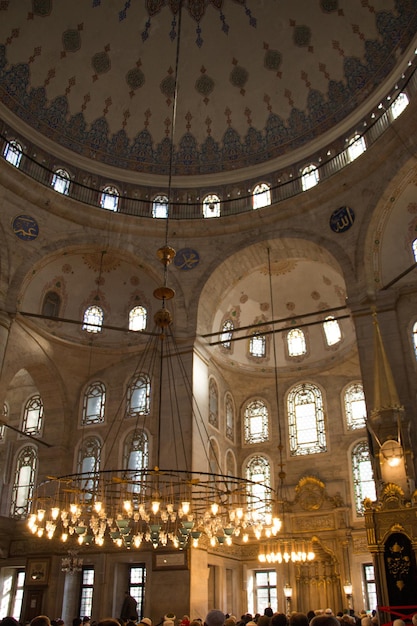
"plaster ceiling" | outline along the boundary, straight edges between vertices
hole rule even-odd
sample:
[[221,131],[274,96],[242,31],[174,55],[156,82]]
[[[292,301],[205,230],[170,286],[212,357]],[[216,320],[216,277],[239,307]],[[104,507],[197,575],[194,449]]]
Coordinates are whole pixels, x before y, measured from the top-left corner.
[[417,29],[417,3],[407,0],[185,0],[180,14],[178,0],[107,1],[101,0],[1,0],[0,5],[0,103],[21,133],[30,128],[71,153],[111,166],[158,175],[168,175],[177,56],[178,51],[178,92],[174,134],[173,175],[196,175],[225,172],[271,162],[319,138],[342,123],[363,106],[404,61],[404,54]]

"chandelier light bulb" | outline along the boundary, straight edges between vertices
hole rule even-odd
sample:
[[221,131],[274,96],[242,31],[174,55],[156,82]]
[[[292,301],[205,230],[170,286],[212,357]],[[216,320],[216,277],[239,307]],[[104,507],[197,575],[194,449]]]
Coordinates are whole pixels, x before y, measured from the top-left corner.
[[190,502],[186,501],[183,501],[181,507],[182,505],[182,511],[184,515],[188,515],[188,514],[190,510]]
[[152,502],[151,508],[154,515],[155,515],[158,513],[160,506],[160,502],[155,500],[155,501]]
[[38,521],[41,522],[44,520],[45,514],[45,510],[43,509],[38,509],[37,514]]
[[214,502],[214,503],[211,504],[211,512],[213,516],[217,515],[219,509],[218,504]]
[[51,516],[54,521],[58,519],[60,510],[59,507],[53,507],[51,510]]

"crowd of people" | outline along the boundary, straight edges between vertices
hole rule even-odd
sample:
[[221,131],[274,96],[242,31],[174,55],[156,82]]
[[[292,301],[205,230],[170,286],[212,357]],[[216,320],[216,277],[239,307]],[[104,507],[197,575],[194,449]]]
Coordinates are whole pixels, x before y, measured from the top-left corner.
[[[89,617],[77,618],[72,621],[72,626],[379,626],[378,616],[374,610],[371,615],[364,610],[356,614],[353,610],[335,613],[330,609],[309,611],[305,613],[293,611],[288,615],[281,612],[274,612],[269,606],[265,609],[263,614],[243,614],[239,619],[235,616],[224,613],[220,610],[214,609],[208,612],[204,621],[200,618],[191,619],[186,615],[179,621],[173,613],[167,613],[154,625],[152,620],[148,617],[132,616],[136,609],[136,604],[130,603],[129,608],[124,611],[130,614],[126,617],[115,618],[111,617],[101,619],[97,621],[91,621]],[[32,619],[29,626],[66,626],[61,618],[54,620],[45,615],[40,615]],[[417,626],[417,612],[406,620],[400,619],[394,619],[391,626]],[[19,622],[12,617],[5,617],[0,622],[0,626],[20,626]]]

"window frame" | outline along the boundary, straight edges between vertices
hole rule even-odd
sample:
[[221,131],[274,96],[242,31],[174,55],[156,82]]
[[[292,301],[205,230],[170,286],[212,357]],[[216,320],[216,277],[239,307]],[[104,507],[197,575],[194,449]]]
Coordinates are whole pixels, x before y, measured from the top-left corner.
[[100,207],[103,209],[115,212],[117,212],[119,207],[120,197],[120,193],[117,187],[113,185],[107,185],[102,188],[100,196]]
[[[219,196],[215,193],[211,193],[206,195],[203,199],[202,203],[202,207],[203,217],[208,219],[212,218],[221,217],[221,200]],[[211,210],[211,213],[207,212]]]
[[51,181],[51,186],[53,190],[62,195],[67,196],[69,195],[70,188],[71,182],[71,178],[70,174],[66,169],[62,168],[56,168],[53,173]]
[[[243,435],[244,445],[251,445],[264,443],[270,441],[270,414],[266,403],[260,398],[255,398],[248,401],[245,405],[243,413]],[[253,431],[250,424],[255,420],[260,420],[262,421],[261,428],[257,431]],[[261,411],[260,415],[254,415],[250,416],[249,412],[252,406],[255,412]],[[255,436],[258,431],[259,435]]]
[[169,216],[169,198],[164,194],[159,194],[155,196],[152,202],[152,218],[157,219],[167,219]]
[[[347,431],[352,432],[366,427],[366,423],[367,415],[365,397],[363,385],[360,381],[349,383],[343,390],[343,409],[345,421],[345,427]],[[355,402],[359,402],[361,400],[349,400],[348,395],[352,392],[358,395],[360,387],[362,394],[362,400],[364,404],[365,412],[362,424],[359,419],[354,417],[352,404]]]
[[[19,169],[21,164],[23,153],[23,147],[17,140],[13,139],[6,142],[3,152],[3,156],[6,161],[7,162],[18,169]],[[8,155],[14,155],[14,159],[10,156]]]
[[[335,317],[330,315],[326,317],[322,324],[322,327],[325,339],[326,347],[330,348],[334,348],[341,344],[343,338],[342,331],[341,327],[338,321]],[[333,334],[332,328],[336,328],[337,325],[339,338],[337,340],[331,338],[332,332]]]
[[[328,452],[327,443],[326,425],[324,414],[324,402],[323,393],[317,385],[309,382],[303,382],[292,387],[289,391],[287,397],[288,436],[289,440],[289,449],[291,457],[304,457],[313,454],[320,454]],[[299,432],[307,431],[298,427],[298,421],[304,420],[306,416],[297,415],[296,407],[311,404],[311,402],[307,402],[296,404],[296,400],[299,395],[307,393],[313,394],[314,399],[315,413],[314,417],[315,421],[315,425],[307,429],[316,431],[316,439],[311,441],[305,441],[303,446],[300,440]]]
[[[22,419],[22,426],[21,430],[26,434],[33,436],[40,435],[43,429],[44,415],[44,405],[40,394],[36,393],[29,397],[24,405]],[[37,423],[28,427],[29,418],[32,418],[32,414],[37,413]]]
[[[307,355],[307,346],[306,335],[304,331],[300,328],[292,328],[288,330],[286,337],[286,344],[288,356],[291,359],[296,359]],[[301,351],[294,353],[291,349],[290,343],[291,337],[293,333],[300,333],[301,337],[301,342],[304,348],[303,351]]]
[[[142,305],[136,305],[130,309],[129,314],[129,330],[133,332],[140,332],[146,330],[147,322],[147,309]],[[137,320],[141,320],[141,322],[137,324]],[[141,313],[135,313],[139,311]],[[137,325],[139,327],[133,327]]]
[[[128,590],[130,595],[135,598],[137,602],[138,622],[142,619],[144,612],[146,590],[146,586],[147,572],[145,563],[136,563],[129,565],[128,580]],[[140,582],[136,581],[133,575],[134,570],[138,570],[142,572],[141,573]]]
[[272,205],[271,191],[271,187],[268,183],[264,182],[260,182],[253,188],[252,193],[252,206],[253,210],[257,210],[264,207]]
[[[245,466],[244,474],[247,480],[251,482],[247,489],[247,512],[254,516],[254,520],[259,519],[264,520],[266,515],[272,512],[272,502],[270,494],[272,473],[271,462],[264,454],[257,454],[252,456],[246,461]],[[253,472],[252,469],[262,467],[263,472]],[[259,480],[255,480],[257,475],[262,476]],[[259,508],[257,503],[263,503]],[[253,497],[254,503],[250,502]]]
[[[38,468],[38,450],[34,445],[28,444],[20,449],[17,454],[14,470],[14,476],[11,494],[10,509],[10,517],[17,519],[24,519],[29,515],[33,496]],[[20,480],[21,470],[26,467],[29,467],[29,478],[24,485],[19,484]],[[20,506],[19,490],[22,490],[23,494],[21,500],[26,503]],[[30,465],[29,463],[23,464],[25,456],[32,461]]]
[[[351,480],[353,495],[353,510],[354,514],[357,519],[364,519],[364,511],[363,500],[368,497],[375,501],[376,497],[376,484],[372,466],[371,453],[367,439],[362,439],[357,441],[351,446],[350,455]],[[360,467],[359,453],[363,455],[365,449],[367,453],[367,458],[362,461],[369,465],[368,471],[371,470],[372,478],[365,481],[361,472]],[[370,490],[364,490],[363,487],[364,483],[369,484],[373,483],[374,488]]]
[[[150,414],[151,396],[151,381],[149,376],[144,372],[140,372],[130,380],[127,390],[126,403],[126,417],[130,418],[148,415]],[[143,387],[145,387],[145,401],[139,406],[138,404],[134,409],[132,406],[132,400],[136,390],[139,390]],[[136,383],[141,380],[145,383],[139,387]]]
[[349,163],[354,161],[367,151],[367,147],[366,141],[364,136],[359,133],[355,133],[348,141],[348,144],[346,150]]
[[[87,565],[82,567],[80,585],[79,608],[78,615],[85,616],[90,616],[93,614],[94,596],[94,590],[95,570],[94,565]],[[92,582],[85,582],[84,578],[86,574],[90,574],[92,571],[93,577]]]
[[84,310],[82,326],[81,327],[82,331],[89,333],[97,334],[102,332],[102,328],[104,319],[104,311],[102,307],[96,304],[90,305]]
[[311,189],[317,185],[320,181],[319,171],[317,165],[311,163],[303,167],[301,171],[301,183],[302,191],[305,192]]
[[[265,607],[270,607],[275,606],[278,612],[278,575],[276,569],[269,569],[267,570],[253,570],[254,588],[254,611],[263,614]],[[260,585],[257,580],[258,576],[267,574],[267,585]],[[268,597],[265,601],[265,597],[258,594],[258,589],[267,589],[268,593],[267,594]],[[275,576],[275,585],[270,583],[270,575]],[[275,593],[271,594],[270,590],[275,589]]]
[[[105,420],[106,390],[106,385],[101,381],[92,381],[85,389],[83,397],[82,419],[81,422],[82,426],[88,426],[92,425],[103,424]],[[93,398],[100,398],[100,407],[98,412],[87,414],[89,400]],[[95,415],[97,419],[87,419],[90,415]],[[97,393],[98,390],[101,393]]]

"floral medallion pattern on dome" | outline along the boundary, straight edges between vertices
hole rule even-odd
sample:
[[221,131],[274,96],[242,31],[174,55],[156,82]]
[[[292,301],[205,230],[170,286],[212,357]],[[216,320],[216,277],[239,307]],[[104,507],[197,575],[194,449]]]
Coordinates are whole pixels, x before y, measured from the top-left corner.
[[[312,2],[307,13],[300,4],[287,0],[277,3],[259,3],[252,0],[195,0],[181,3],[177,0],[149,0],[143,3],[75,0],[62,6],[51,0],[22,0],[17,3],[0,3],[0,103],[9,110],[18,131],[22,122],[74,154],[113,166],[146,174],[167,175],[172,154],[173,175],[195,175],[226,172],[270,161],[308,144],[347,119],[360,106],[364,105],[404,58],[417,29],[417,5],[407,0],[375,0],[372,5],[356,0],[324,0]],[[176,83],[178,87],[174,130],[172,112]],[[178,77],[174,73],[179,42]]]

